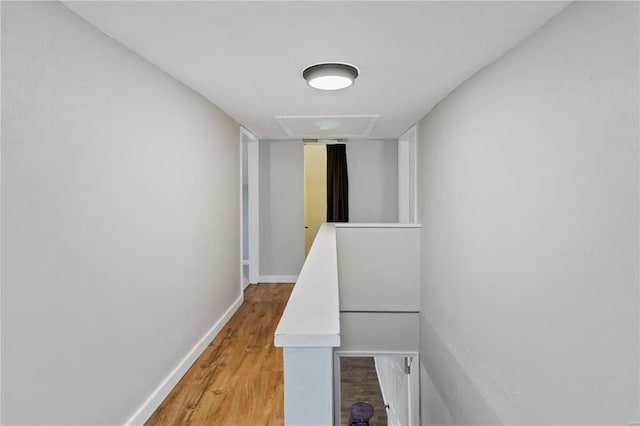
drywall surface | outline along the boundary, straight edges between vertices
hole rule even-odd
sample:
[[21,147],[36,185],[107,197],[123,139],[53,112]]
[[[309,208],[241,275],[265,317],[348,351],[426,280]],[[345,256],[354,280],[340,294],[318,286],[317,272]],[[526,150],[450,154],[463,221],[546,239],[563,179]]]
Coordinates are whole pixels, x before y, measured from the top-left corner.
[[[445,406],[451,422],[457,425],[501,422],[507,424],[629,424],[639,421],[638,190],[638,3],[576,2],[501,59],[460,86],[419,123],[418,186],[419,221],[422,225],[421,359]],[[425,376],[422,389],[430,389]]]
[[405,312],[344,312],[340,311],[340,345],[339,350],[343,352],[414,352],[419,350],[419,313]]
[[346,149],[349,183],[349,222],[358,223],[375,223],[398,222],[398,145],[397,140],[349,140],[346,144]]
[[[298,276],[305,257],[304,186],[304,146],[301,140],[261,140],[259,144],[260,180],[260,274],[263,280],[277,280]],[[354,140],[347,143],[347,156],[349,179],[349,198],[350,222],[382,223],[398,221],[398,189],[397,140]]]
[[368,227],[354,226],[350,224],[338,224],[336,228],[340,310],[345,311],[400,312],[418,312],[420,301],[420,227],[415,225],[398,226],[372,225]]
[[331,425],[333,420],[333,349],[329,347],[285,347],[283,351],[284,373],[284,424],[290,426],[306,426]]
[[239,257],[239,126],[216,107],[95,29],[58,2],[2,2],[2,424],[90,425],[123,424],[240,296]]
[[304,241],[304,154],[302,141],[259,141],[260,186],[260,276],[297,276],[300,272],[304,259],[305,250]]
[[438,391],[432,381],[423,363],[420,363],[420,408],[421,412],[420,425],[434,425],[445,426],[454,425]]

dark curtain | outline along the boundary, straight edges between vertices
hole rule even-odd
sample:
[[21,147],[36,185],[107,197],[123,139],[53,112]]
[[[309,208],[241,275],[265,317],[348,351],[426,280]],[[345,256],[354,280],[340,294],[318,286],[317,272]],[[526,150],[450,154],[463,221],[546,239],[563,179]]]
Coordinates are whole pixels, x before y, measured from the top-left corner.
[[342,144],[326,145],[327,153],[327,222],[348,222],[348,181],[346,151],[346,145]]

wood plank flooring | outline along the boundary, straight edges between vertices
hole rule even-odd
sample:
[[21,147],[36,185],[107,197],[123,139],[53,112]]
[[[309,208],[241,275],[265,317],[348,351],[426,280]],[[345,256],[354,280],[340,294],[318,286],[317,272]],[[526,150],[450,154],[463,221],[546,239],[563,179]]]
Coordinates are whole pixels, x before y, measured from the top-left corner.
[[146,423],[146,425],[209,425],[234,426],[283,425],[283,370],[282,349],[273,346],[274,332],[293,288],[293,284],[260,284],[247,287],[244,302],[232,318],[184,376]]
[[388,422],[386,411],[375,368],[373,357],[340,357],[340,364],[341,388],[341,422],[343,426],[348,426],[351,404],[358,402],[367,402],[373,406],[374,410],[374,414],[369,422],[370,426],[386,426]]

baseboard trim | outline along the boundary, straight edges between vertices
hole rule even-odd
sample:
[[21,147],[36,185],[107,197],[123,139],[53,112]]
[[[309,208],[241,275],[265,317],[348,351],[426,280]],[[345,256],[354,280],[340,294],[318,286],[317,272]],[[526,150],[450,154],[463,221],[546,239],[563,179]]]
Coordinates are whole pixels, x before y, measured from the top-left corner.
[[294,283],[298,280],[298,275],[264,275],[259,277],[259,282],[264,283]]
[[242,293],[238,298],[205,334],[178,364],[155,390],[151,394],[131,417],[126,422],[124,426],[143,425],[151,416],[186,372],[193,364],[241,305],[243,301]]

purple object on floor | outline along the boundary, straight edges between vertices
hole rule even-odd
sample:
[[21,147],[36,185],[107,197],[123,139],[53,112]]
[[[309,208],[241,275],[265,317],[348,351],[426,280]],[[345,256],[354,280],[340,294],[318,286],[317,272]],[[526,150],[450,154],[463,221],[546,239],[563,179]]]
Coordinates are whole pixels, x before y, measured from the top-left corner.
[[364,421],[368,422],[371,418],[373,416],[374,410],[372,405],[368,403],[364,402],[356,402],[351,407],[351,412],[349,422],[350,425],[354,421]]

